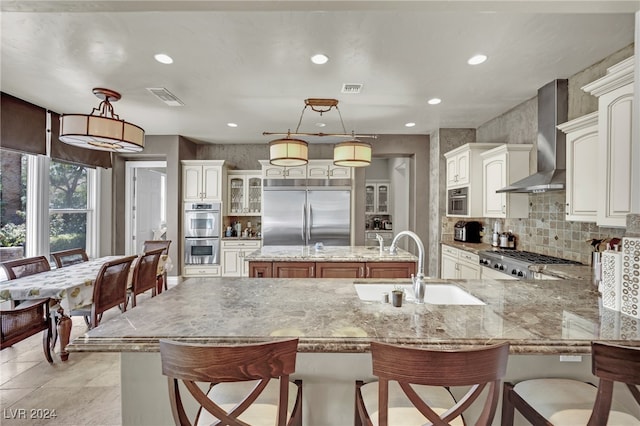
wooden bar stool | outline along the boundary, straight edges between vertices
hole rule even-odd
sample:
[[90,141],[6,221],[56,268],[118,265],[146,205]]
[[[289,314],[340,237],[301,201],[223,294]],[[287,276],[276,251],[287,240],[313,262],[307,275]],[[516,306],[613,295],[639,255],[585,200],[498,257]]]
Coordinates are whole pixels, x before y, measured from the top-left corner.
[[565,425],[569,426],[580,425],[596,426],[605,425],[640,425],[640,420],[629,413],[629,409],[613,398],[614,383],[618,382],[626,384],[640,409],[640,391],[637,387],[640,383],[640,348],[635,348],[592,342],[592,373],[599,379],[598,387],[577,380],[557,378],[549,378],[525,380],[514,385],[510,383],[504,383],[502,418],[502,426],[513,425],[515,408],[533,425]]
[[[196,424],[221,424],[233,426],[259,425],[298,426],[302,424],[302,382],[298,380],[293,383],[289,382],[289,375],[294,373],[298,339],[246,345],[222,346],[191,344],[160,339],[160,350],[163,374],[168,377],[170,401],[175,424],[182,426]],[[194,416],[189,416],[183,405],[182,384],[200,406]],[[194,417],[193,424],[189,418]]]
[[[510,344],[506,343],[471,350],[449,351],[430,350],[372,342],[371,347],[373,373],[380,379],[366,384],[362,381],[356,381],[356,402],[355,425],[377,426],[431,423],[436,426],[472,424],[479,425],[490,425],[495,415],[500,394],[500,383],[506,371]],[[473,424],[462,415],[476,400],[481,401],[480,396],[488,386],[481,413]],[[468,388],[465,395],[457,401],[450,391],[449,387],[463,387]]]

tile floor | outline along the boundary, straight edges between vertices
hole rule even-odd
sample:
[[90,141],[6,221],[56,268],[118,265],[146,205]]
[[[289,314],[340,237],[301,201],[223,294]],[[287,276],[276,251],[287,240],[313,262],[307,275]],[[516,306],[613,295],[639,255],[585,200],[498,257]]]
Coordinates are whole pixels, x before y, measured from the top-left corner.
[[[47,363],[42,348],[42,332],[0,352],[0,425],[5,426],[32,425],[99,426],[121,425],[120,362],[120,353],[71,353],[67,362],[62,362],[58,354],[60,344],[56,345],[53,364]],[[82,317],[72,317],[73,323],[71,339],[75,338],[85,333],[87,328]],[[112,309],[104,314],[102,322],[120,314],[119,309]],[[55,416],[48,419],[40,418],[48,413],[53,414],[55,409]],[[137,300],[139,304],[144,302],[145,294]]]

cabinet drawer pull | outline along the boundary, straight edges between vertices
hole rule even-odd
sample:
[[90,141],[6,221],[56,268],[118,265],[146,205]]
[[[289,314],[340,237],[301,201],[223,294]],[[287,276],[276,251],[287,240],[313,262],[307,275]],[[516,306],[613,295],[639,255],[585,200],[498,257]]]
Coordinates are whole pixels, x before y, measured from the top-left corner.
[[364,267],[361,266],[359,269],[359,276],[360,278],[364,278]]
[[364,277],[369,278],[370,278],[370,268],[368,265],[366,268],[366,276]]

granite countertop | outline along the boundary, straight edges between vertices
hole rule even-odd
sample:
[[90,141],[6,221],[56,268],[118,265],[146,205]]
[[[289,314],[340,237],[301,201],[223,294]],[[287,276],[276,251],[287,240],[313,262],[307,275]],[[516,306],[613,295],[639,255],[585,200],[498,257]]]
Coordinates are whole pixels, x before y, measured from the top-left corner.
[[[593,280],[593,272],[591,266],[581,264],[577,265],[573,264],[535,264],[529,266],[529,270],[562,279],[589,280]],[[480,251],[489,251],[496,249],[489,244],[483,243],[470,243],[454,241],[453,239],[443,239],[440,243],[447,245],[476,254],[479,254]]]
[[321,249],[317,249],[313,246],[263,246],[262,248],[246,255],[244,260],[251,261],[284,261],[288,262],[303,261],[351,262],[417,262],[418,258],[409,252],[398,248],[397,254],[393,255],[386,250],[381,254],[378,246],[325,246]]
[[264,341],[287,336],[299,336],[299,351],[333,353],[367,352],[371,340],[436,348],[462,347],[509,341],[512,353],[531,354],[589,354],[591,340],[600,340],[640,347],[640,320],[603,307],[598,293],[592,290],[591,283],[579,280],[448,280],[428,279],[430,284],[445,283],[457,285],[483,301],[487,305],[442,305],[405,303],[399,309],[387,303],[362,301],[358,297],[353,283],[410,283],[408,279],[386,280],[242,278],[191,278],[76,338],[68,347],[69,351],[158,352],[158,338],[169,338],[192,342],[237,344]]

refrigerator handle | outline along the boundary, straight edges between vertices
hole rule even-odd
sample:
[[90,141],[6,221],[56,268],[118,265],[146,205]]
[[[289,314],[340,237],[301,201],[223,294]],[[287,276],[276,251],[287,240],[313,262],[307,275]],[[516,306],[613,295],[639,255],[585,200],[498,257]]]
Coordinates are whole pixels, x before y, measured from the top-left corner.
[[302,215],[302,222],[301,235],[303,243],[303,245],[306,245],[307,241],[306,240],[306,230],[307,226],[306,225],[306,204],[303,204]]
[[313,216],[312,215],[312,206],[313,205],[309,204],[308,217],[307,224],[307,228],[308,242],[311,242],[312,237],[311,234]]

